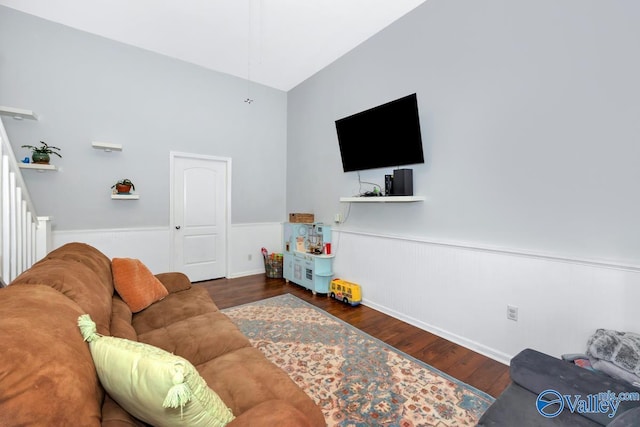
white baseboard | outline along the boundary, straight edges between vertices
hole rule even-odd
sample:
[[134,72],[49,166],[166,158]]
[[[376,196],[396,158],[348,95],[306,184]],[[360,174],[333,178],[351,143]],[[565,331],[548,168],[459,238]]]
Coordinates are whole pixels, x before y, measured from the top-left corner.
[[376,304],[363,299],[362,304],[421,329],[481,354],[509,366],[512,355],[501,352],[477,342],[458,335],[411,317],[382,305]]
[[248,270],[236,272],[231,273],[228,277],[228,278],[232,279],[237,278],[244,277],[252,275],[261,274],[265,274],[264,267],[252,270]]

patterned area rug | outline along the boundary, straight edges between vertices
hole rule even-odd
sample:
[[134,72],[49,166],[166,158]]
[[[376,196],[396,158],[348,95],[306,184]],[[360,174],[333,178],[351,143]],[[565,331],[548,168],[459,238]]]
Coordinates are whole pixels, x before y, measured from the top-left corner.
[[365,333],[320,309],[290,294],[287,294],[223,310],[239,327],[252,343],[264,353],[267,358],[287,372],[294,381],[322,407],[328,426],[399,426],[403,427],[424,426],[475,426],[479,418],[494,400],[491,396],[453,378]]

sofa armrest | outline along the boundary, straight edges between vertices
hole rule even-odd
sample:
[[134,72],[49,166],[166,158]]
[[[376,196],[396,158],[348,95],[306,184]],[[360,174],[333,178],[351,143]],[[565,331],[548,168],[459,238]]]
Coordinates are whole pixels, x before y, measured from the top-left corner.
[[226,426],[231,427],[260,427],[258,426],[271,427],[275,426],[282,427],[313,427],[313,425],[307,417],[299,410],[293,406],[282,400],[269,400],[263,402],[258,405],[251,408],[237,417]]
[[[584,400],[589,395],[597,395],[602,392],[610,391],[617,394],[625,392],[634,392],[638,390],[626,382],[617,380],[604,374],[585,369],[565,361],[531,349],[525,349],[512,359],[510,365],[510,374],[513,382],[537,395],[546,390],[554,390],[563,395],[580,395]],[[583,413],[582,415],[603,425],[607,425],[612,420],[607,413]],[[621,401],[615,415],[619,415],[630,409],[640,406],[640,402],[634,401]]]
[[169,293],[173,293],[188,289],[191,287],[191,283],[188,277],[184,274],[180,272],[170,272],[157,274],[155,276],[165,287]]

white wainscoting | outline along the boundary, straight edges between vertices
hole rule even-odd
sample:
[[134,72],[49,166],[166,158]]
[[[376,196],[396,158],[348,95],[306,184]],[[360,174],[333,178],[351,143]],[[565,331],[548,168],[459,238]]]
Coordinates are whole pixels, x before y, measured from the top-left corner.
[[[64,231],[52,231],[52,248],[57,248],[66,243],[78,241],[89,244],[99,249],[109,257],[123,257],[138,258],[155,274],[170,271],[170,232],[168,228],[163,227],[124,229],[107,229]],[[258,223],[233,225],[228,233],[229,243],[227,277],[231,278],[255,274],[264,273],[264,264],[260,248],[265,247],[270,252],[282,252],[282,223]]]
[[[588,337],[598,328],[640,332],[640,272],[634,267],[625,267],[583,261],[457,245],[439,242],[428,242],[397,237],[376,235],[333,229],[334,269],[336,276],[358,283],[363,287],[363,303],[371,307],[505,363],[521,350],[529,347],[557,356],[566,353],[585,352]],[[507,304],[519,307],[518,322],[506,319]]]
[[151,228],[121,229],[106,229],[63,231],[52,231],[52,245],[54,249],[70,242],[82,242],[94,246],[110,258],[139,258],[154,274],[169,271],[170,261],[170,236],[169,229],[165,227],[155,227]]
[[[598,328],[640,332],[640,273],[636,267],[627,267],[587,261],[561,259],[543,255],[405,238],[348,231],[334,228],[332,249],[336,256],[334,263],[335,276],[359,283],[363,288],[363,303],[371,307],[505,363],[521,350],[530,347],[557,356],[566,353],[585,352],[587,338]],[[71,241],[82,241],[95,246],[110,257],[133,257],[141,259],[154,273],[168,271],[170,234],[167,228],[61,231],[52,233],[54,248]],[[282,223],[233,224],[229,234],[228,278],[265,273],[260,249],[264,246],[270,252],[282,252]],[[516,322],[506,318],[506,305],[518,306],[520,319]]]
[[244,223],[246,224],[232,224],[230,244],[230,265],[228,277],[233,278],[262,273],[265,273],[264,263],[260,248],[265,247],[269,253],[276,252],[282,252],[282,223]]

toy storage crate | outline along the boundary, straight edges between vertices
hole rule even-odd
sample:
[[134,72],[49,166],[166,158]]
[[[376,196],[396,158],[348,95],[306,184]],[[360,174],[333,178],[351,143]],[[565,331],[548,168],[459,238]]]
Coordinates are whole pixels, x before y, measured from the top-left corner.
[[277,256],[272,258],[268,257],[264,259],[266,276],[269,278],[283,278],[283,256]]
[[310,213],[290,213],[289,216],[289,222],[296,223],[313,223],[314,221],[314,214]]

